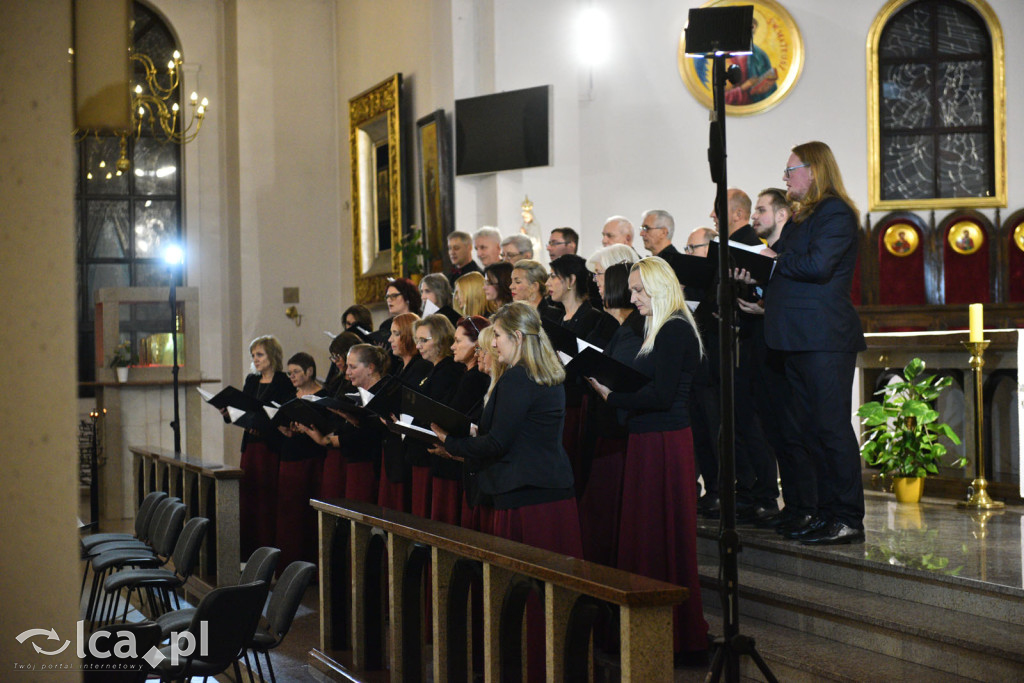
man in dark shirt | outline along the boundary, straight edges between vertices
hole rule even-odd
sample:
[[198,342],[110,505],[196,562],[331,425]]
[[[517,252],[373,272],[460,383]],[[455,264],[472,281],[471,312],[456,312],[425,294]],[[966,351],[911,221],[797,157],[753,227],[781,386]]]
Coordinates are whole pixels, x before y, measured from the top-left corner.
[[551,262],[562,255],[571,254],[575,255],[577,252],[579,237],[577,232],[569,227],[561,227],[552,230],[547,246],[547,249]]
[[650,251],[653,256],[658,256],[668,261],[672,266],[674,256],[680,253],[671,243],[674,233],[674,218],[665,210],[655,209],[646,211],[642,214],[642,224],[640,230],[644,248]]
[[452,265],[446,276],[453,287],[456,280],[463,275],[472,272],[481,272],[480,268],[475,262],[472,257],[473,239],[467,232],[455,231],[448,235],[447,241],[449,257]]

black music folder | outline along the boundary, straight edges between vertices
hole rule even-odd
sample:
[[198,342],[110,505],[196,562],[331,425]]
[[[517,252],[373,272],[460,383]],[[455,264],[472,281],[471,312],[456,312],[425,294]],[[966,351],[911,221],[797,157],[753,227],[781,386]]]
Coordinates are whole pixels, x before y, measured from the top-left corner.
[[573,332],[555,320],[548,318],[542,318],[542,325],[549,338],[555,351],[560,352],[571,358],[576,357],[581,350],[589,347],[595,349],[600,352],[600,349],[580,338]]
[[567,370],[571,370],[585,377],[592,377],[603,385],[608,387],[613,391],[630,393],[637,391],[651,381],[651,378],[635,369],[591,347],[583,349],[567,366]]
[[450,407],[415,391],[408,387],[403,387],[401,404],[402,413],[410,415],[419,423],[425,425],[435,423],[453,436],[461,437],[469,435],[471,422],[469,417]]
[[325,407],[319,406],[313,401],[303,398],[295,398],[277,408],[269,407],[263,408],[270,418],[274,427],[280,426],[287,427],[293,422],[314,428],[322,434],[330,434],[339,430],[346,422],[343,418],[327,411]]
[[689,287],[694,287],[705,289],[712,284],[717,268],[717,260],[710,258],[710,251],[708,257],[702,257],[681,253],[674,255],[669,262],[681,285]]
[[267,403],[241,391],[234,387],[229,385],[216,394],[212,394],[198,387],[196,388],[198,392],[206,402],[221,410],[225,410],[231,423],[245,429],[252,429],[263,430],[269,427],[269,419],[263,409]]
[[[729,242],[729,249],[730,262],[732,267],[746,269],[758,283],[766,283],[770,280],[775,264],[775,259],[758,253],[765,247],[741,244],[734,242]],[[716,240],[709,243],[709,249],[707,259],[717,264],[719,257],[719,244]]]
[[440,445],[441,441],[431,429],[404,422],[397,422],[389,420],[386,424],[387,429],[396,434],[411,438],[424,443],[430,446]]

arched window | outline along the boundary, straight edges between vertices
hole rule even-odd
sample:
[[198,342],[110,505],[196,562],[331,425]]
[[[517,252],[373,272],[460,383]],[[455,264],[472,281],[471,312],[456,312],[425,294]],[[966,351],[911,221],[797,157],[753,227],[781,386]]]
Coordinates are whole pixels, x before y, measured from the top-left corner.
[[[106,287],[169,286],[169,272],[162,259],[162,247],[171,242],[180,242],[182,237],[181,212],[182,179],[180,146],[156,140],[143,125],[140,138],[128,136],[126,154],[132,165],[127,174],[116,171],[121,141],[119,136],[88,136],[79,143],[76,207],[77,217],[78,318],[79,380],[95,380],[95,290]],[[133,5],[133,45],[135,51],[148,55],[155,64],[166,64],[178,48],[170,29],[158,15],[136,1]],[[155,332],[167,332],[172,328],[166,304],[123,306],[120,313],[122,337],[130,340],[136,350],[139,339]],[[142,80],[144,72],[135,71],[134,81]]]
[[984,0],[891,0],[877,16],[868,38],[869,198],[870,209],[904,209],[1006,206],[1005,149],[1005,95],[1003,81],[1003,39],[998,19]]

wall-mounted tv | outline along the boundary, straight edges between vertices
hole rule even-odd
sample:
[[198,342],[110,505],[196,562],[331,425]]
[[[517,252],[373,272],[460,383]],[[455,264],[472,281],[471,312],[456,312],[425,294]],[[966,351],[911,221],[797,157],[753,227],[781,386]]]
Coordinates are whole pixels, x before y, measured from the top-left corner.
[[455,100],[455,137],[456,175],[468,175],[549,165],[549,115],[550,85]]

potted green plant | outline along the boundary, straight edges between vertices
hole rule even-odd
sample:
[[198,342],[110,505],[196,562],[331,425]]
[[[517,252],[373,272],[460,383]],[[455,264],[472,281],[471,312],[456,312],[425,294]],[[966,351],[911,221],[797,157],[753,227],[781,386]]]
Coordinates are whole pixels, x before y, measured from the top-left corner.
[[397,248],[402,257],[403,269],[413,281],[417,282],[424,271],[424,258],[430,259],[431,255],[429,249],[424,246],[422,231],[416,228],[405,234]]
[[[938,421],[939,415],[932,404],[953,381],[949,376],[924,375],[925,362],[915,357],[903,369],[903,381],[892,382],[875,393],[882,400],[866,402],[856,412],[863,420],[865,441],[861,447],[861,453],[867,464],[879,468],[882,474],[893,478],[895,494],[900,502],[919,502],[923,489],[923,478],[930,474],[936,474],[948,450],[939,437],[945,437],[958,446],[962,442],[947,424]],[[963,467],[967,459],[962,457],[949,464],[954,467]],[[909,489],[911,500],[903,500],[904,489]]]
[[129,367],[133,364],[137,362],[137,358],[132,351],[130,340],[125,340],[114,349],[109,366],[115,369],[117,376],[119,382],[127,382]]

